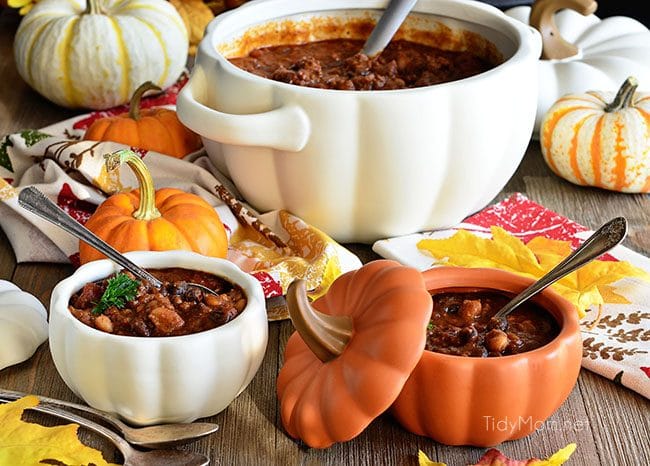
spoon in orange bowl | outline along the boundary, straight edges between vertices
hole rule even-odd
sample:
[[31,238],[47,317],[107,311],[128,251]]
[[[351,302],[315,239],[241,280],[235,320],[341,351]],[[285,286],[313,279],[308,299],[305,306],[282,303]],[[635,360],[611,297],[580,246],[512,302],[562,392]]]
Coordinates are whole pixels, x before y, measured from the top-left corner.
[[558,280],[608,251],[621,242],[627,234],[627,220],[623,217],[617,217],[604,224],[587,239],[583,244],[547,273],[512,299],[492,317],[492,323],[508,325],[504,318],[522,303]]
[[[18,200],[20,206],[61,228],[79,239],[84,241],[96,249],[141,280],[147,281],[157,288],[161,288],[164,284],[148,272],[140,267],[77,221],[51,201],[40,191],[34,187],[30,186],[21,190]],[[201,284],[187,282],[188,286],[200,289],[204,293],[218,295],[215,291]]]
[[417,1],[418,0],[391,0],[363,46],[361,53],[369,57],[373,57],[380,54],[388,44],[403,22]]

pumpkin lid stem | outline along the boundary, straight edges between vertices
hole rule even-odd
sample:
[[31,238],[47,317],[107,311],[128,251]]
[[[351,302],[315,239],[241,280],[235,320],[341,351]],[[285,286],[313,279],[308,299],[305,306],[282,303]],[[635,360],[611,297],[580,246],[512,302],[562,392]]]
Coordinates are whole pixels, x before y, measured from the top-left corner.
[[162,89],[151,81],[147,81],[138,87],[135,91],[130,101],[129,106],[129,117],[134,120],[139,120],[140,116],[140,105],[141,99],[144,93],[150,90],[154,90],[161,91]]
[[631,76],[627,78],[618,91],[613,101],[605,106],[604,110],[609,113],[618,111],[631,106],[633,97],[638,86],[638,81],[633,77]]
[[290,317],[294,326],[304,341],[312,351],[321,361],[326,362],[336,358],[342,353],[351,338],[353,330],[352,319],[348,316],[334,316],[322,313],[312,307],[307,296],[305,281],[298,278],[292,282],[288,288],[286,297]]
[[535,0],[532,6],[529,20],[529,24],[541,33],[543,42],[542,59],[562,59],[571,57],[577,55],[579,51],[578,47],[563,38],[555,22],[555,15],[559,10],[567,8],[572,9],[585,16],[592,14],[596,11],[598,5],[596,1],[592,0]]
[[132,215],[135,219],[148,221],[162,216],[155,205],[155,195],[154,184],[150,174],[145,164],[139,156],[134,152],[130,150],[120,150],[113,153],[105,155],[107,171],[111,171],[115,169],[123,163],[127,163],[135,175],[138,181],[140,194],[140,199],[138,208]]

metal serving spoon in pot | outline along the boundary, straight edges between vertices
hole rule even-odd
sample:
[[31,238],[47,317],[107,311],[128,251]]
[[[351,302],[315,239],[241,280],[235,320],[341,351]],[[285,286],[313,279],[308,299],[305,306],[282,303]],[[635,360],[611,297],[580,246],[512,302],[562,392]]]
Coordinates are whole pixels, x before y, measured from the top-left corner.
[[556,266],[534,283],[516,296],[495,314],[492,319],[503,320],[522,303],[558,280],[608,251],[621,242],[627,234],[627,220],[623,217],[617,217],[604,224],[586,240],[583,244]]
[[[68,408],[88,413],[103,420],[121,432],[127,442],[133,445],[146,448],[162,448],[193,441],[217,431],[219,427],[217,424],[204,422],[163,424],[143,427],[131,427],[120,420],[115,416],[88,406],[62,400],[54,399],[41,396],[37,396],[41,406],[53,408],[61,407]],[[28,395],[28,394],[15,391],[0,389],[0,400],[13,401]]]
[[369,57],[373,57],[381,53],[391,40],[417,1],[418,0],[391,0],[367,39],[361,52]]
[[[157,288],[162,287],[162,282],[145,270],[138,266],[92,232],[75,220],[50,200],[39,190],[32,186],[22,189],[17,200],[20,206],[63,229],[77,238],[84,241],[130,272],[139,279],[149,282]],[[188,286],[198,288],[205,293],[217,295],[215,291],[200,284],[188,282]]]

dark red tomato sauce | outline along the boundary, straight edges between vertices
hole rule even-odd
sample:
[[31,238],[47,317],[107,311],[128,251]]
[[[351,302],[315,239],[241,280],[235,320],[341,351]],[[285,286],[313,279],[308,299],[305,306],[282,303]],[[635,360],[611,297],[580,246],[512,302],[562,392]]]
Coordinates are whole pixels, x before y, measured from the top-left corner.
[[463,292],[444,292],[433,294],[433,312],[427,331],[426,350],[453,355],[476,357],[486,357],[510,355],[530,351],[545,345],[555,338],[559,333],[559,326],[551,314],[532,302],[525,302],[506,317],[507,326],[491,317],[513,297],[496,291],[482,290]]
[[[111,305],[102,314],[95,314],[93,310],[106,289],[109,277],[101,281],[88,283],[70,298],[69,310],[76,318],[85,324],[102,331],[118,335],[152,337],[185,335],[205,331],[223,325],[238,316],[246,306],[247,301],[243,288],[211,273],[177,268],[165,269],[149,269],[150,273],[164,283],[160,290],[147,282],[140,281],[135,298],[127,302],[123,309]],[[217,296],[205,293],[195,287],[188,287],[187,282],[202,284],[217,292]]]
[[364,42],[360,40],[344,39],[332,39],[295,45],[282,45],[255,49],[246,57],[231,58],[230,61],[240,68],[263,77],[300,86],[344,90],[387,90],[422,87],[461,79],[478,74],[492,68],[496,65],[467,51],[449,51],[405,40],[392,41],[381,54],[372,58],[360,53]]

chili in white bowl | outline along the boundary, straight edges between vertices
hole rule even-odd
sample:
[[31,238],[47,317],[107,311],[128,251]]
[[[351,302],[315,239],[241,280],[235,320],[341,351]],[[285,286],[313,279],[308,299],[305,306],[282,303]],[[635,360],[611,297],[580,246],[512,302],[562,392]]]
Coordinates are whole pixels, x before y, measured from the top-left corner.
[[135,252],[125,254],[137,264],[148,269],[161,269],[173,267],[210,273],[221,277],[244,291],[246,304],[237,316],[216,328],[180,336],[132,336],[111,334],[82,323],[69,311],[70,298],[88,283],[101,280],[119,271],[119,267],[109,260],[94,261],[82,266],[71,276],[57,284],[51,297],[49,336],[51,354],[57,370],[68,387],[93,408],[113,413],[134,424],[143,425],[171,422],[187,422],[216,414],[226,408],[248,385],[260,367],[267,346],[268,328],[263,291],[258,281],[227,260],[208,257],[185,251]]

